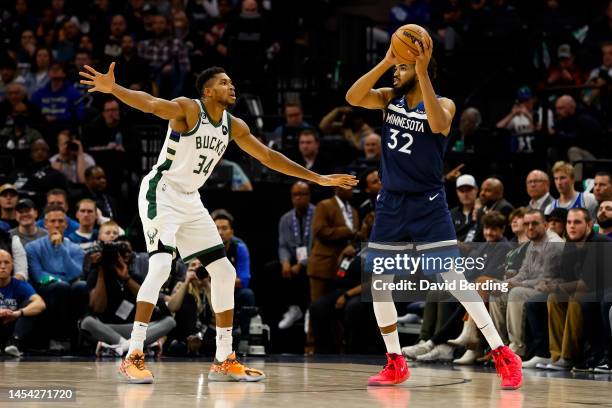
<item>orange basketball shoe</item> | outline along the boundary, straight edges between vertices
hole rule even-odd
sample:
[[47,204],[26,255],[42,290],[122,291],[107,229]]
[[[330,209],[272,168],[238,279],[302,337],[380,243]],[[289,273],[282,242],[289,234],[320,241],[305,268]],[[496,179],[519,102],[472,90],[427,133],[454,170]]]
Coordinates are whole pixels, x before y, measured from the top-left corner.
[[247,367],[237,360],[235,353],[232,353],[225,361],[220,362],[215,359],[210,369],[208,376],[208,381],[227,382],[255,382],[260,381],[266,378],[265,374],[260,370],[249,368]]
[[384,366],[383,370],[376,375],[369,378],[368,383],[369,386],[381,386],[398,384],[407,380],[410,376],[409,369],[406,360],[402,354],[393,354],[387,353],[388,363]]
[[148,384],[153,383],[153,374],[145,366],[144,355],[142,351],[136,350],[120,363],[119,372],[128,383],[137,384]]
[[508,346],[500,346],[491,352],[496,368],[497,373],[501,378],[501,389],[514,390],[520,388],[522,384],[523,375],[522,374],[522,361]]

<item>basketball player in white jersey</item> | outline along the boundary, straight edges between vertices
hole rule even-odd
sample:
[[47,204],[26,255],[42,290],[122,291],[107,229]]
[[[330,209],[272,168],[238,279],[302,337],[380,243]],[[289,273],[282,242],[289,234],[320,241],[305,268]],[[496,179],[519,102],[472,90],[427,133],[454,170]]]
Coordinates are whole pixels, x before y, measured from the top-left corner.
[[354,176],[338,174],[324,176],[311,172],[261,143],[253,136],[244,121],[231,115],[226,109],[236,102],[235,89],[230,78],[221,67],[213,67],[205,70],[197,78],[196,85],[201,97],[194,100],[182,97],[170,101],[154,97],[144,92],[129,90],[114,83],[114,61],[105,75],[86,65],[86,71],[80,72],[82,84],[92,86],[88,91],[109,93],[130,106],[169,121],[167,135],[157,163],[141,183],[138,206],[149,254],[149,271],[138,293],[135,318],[128,354],[118,370],[129,383],[153,383],[153,374],[145,368],[143,350],[147,327],[161,287],[168,278],[174,253],[178,249],[185,262],[198,258],[211,276],[212,306],[216,314],[217,331],[215,360],[208,374],[209,381],[259,381],[265,378],[264,372],[246,367],[237,360],[232,346],[235,270],[226,256],[223,244],[215,225],[200,199],[198,190],[206,181],[232,139],[239,147],[268,167],[287,175],[301,178],[326,186],[352,187],[357,182]]

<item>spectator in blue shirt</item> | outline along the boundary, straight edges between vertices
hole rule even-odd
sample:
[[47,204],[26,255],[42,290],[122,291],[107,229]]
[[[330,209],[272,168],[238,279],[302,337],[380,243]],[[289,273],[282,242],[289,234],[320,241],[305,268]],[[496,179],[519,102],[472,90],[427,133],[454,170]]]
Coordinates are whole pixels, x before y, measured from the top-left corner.
[[391,35],[398,28],[406,24],[417,24],[425,27],[430,21],[431,17],[431,11],[429,2],[420,0],[402,0],[395,6],[391,8],[390,13],[389,34]]
[[89,249],[95,242],[98,236],[98,230],[96,229],[97,209],[96,202],[90,199],[82,199],[77,204],[77,209],[76,216],[79,222],[79,227],[76,231],[66,237],[71,241],[79,245],[84,250]]
[[[61,207],[66,215],[69,209],[68,204],[68,200],[66,191],[62,189],[55,188],[48,191],[46,197],[46,206],[57,206]],[[66,216],[66,229],[63,233],[68,236],[76,231],[79,227],[79,223],[67,215]],[[45,223],[44,218],[38,220],[36,225],[40,228],[45,228]]]
[[37,294],[29,283],[13,278],[13,259],[9,252],[0,249],[0,343],[3,347],[5,353],[17,357],[21,355],[20,349],[22,342],[26,341],[28,336],[32,331],[35,322],[34,317],[42,312],[45,308],[45,304],[42,298]]
[[49,72],[50,83],[45,86],[34,93],[32,97],[32,103],[40,108],[43,115],[48,123],[71,124],[75,124],[84,119],[85,112],[85,108],[79,92],[75,87],[66,80],[66,73],[63,64],[56,62],[51,65]]
[[233,217],[228,211],[221,209],[217,209],[211,214],[224,244],[226,253],[228,258],[236,270],[235,299],[235,311],[241,330],[241,341],[248,340],[249,328],[251,314],[248,310],[255,306],[255,299],[253,291],[248,287],[251,278],[250,267],[250,260],[248,248],[242,240],[234,236],[233,221]]
[[64,237],[67,224],[65,211],[61,206],[51,205],[45,209],[44,225],[50,235],[30,242],[26,247],[30,279],[49,307],[49,314],[45,321],[49,326],[47,331],[53,340],[51,348],[63,349],[66,345],[54,342],[69,339],[74,340],[78,334],[76,323],[77,319],[84,314],[88,301],[88,294],[86,283],[81,280],[84,251],[76,244]]

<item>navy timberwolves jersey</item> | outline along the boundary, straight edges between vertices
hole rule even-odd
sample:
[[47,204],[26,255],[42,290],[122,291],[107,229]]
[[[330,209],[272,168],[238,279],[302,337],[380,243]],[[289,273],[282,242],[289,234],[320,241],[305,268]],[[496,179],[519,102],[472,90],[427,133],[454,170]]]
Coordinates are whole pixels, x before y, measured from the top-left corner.
[[428,123],[423,101],[413,109],[409,109],[403,96],[391,100],[386,108],[382,130],[382,156],[380,170],[381,181],[384,189],[390,191],[412,193],[422,193],[441,189],[443,185],[443,158],[447,143],[447,138],[442,134],[436,134],[432,132]]

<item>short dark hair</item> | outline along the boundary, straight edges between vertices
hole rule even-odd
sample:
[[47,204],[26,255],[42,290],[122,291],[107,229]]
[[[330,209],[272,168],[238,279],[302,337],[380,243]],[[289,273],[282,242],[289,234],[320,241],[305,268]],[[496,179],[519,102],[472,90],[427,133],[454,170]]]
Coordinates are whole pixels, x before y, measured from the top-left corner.
[[508,218],[509,222],[512,222],[513,219],[517,217],[519,218],[523,218],[528,211],[528,208],[526,207],[517,207],[519,208],[515,208],[509,215]]
[[86,179],[91,177],[93,173],[93,171],[99,168],[103,170],[101,166],[97,165],[93,165],[88,167],[85,169],[84,175]]
[[197,76],[195,85],[197,89],[197,91],[200,96],[203,95],[203,90],[206,83],[217,74],[224,73],[226,72],[224,68],[216,66],[208,68],[204,70]]
[[506,218],[501,212],[497,211],[491,211],[482,216],[481,222],[484,227],[497,228],[504,229],[506,225]]
[[573,208],[569,209],[568,214],[572,212],[581,212],[584,216],[585,222],[588,223],[592,221],[591,215],[587,209],[580,207],[576,207],[578,208]]
[[301,102],[297,101],[286,101],[284,105],[284,109],[288,108],[289,107],[297,107],[301,109],[302,109],[302,105]]
[[50,64],[49,71],[57,69],[60,69],[62,72],[66,73],[66,68],[64,63],[57,61],[55,61]]
[[318,142],[320,142],[320,138],[317,131],[313,128],[311,127],[308,127],[301,129],[298,135],[298,142],[302,135],[310,135],[314,136],[315,140]]
[[612,175],[610,172],[606,171],[600,171],[595,174],[595,177],[608,177],[609,182],[612,182]]
[[545,223],[546,221],[546,217],[542,210],[536,209],[529,209],[525,214],[525,216],[534,214],[538,214]]
[[62,195],[67,202],[68,200],[68,196],[66,191],[62,189],[58,188],[54,188],[50,190],[49,190],[46,195],[47,198],[52,195]]
[[66,214],[65,210],[60,205],[52,204],[54,205],[49,205],[45,207],[44,211],[45,217],[48,213],[53,212],[61,212],[64,214]]
[[212,217],[214,221],[221,219],[223,220],[227,220],[229,223],[231,228],[233,229],[234,219],[234,217],[227,210],[223,209],[216,209],[211,213],[211,217]]
[[367,177],[374,172],[379,170],[375,167],[369,167],[364,170],[361,173],[359,177],[359,182],[360,188],[363,192],[367,187]]

